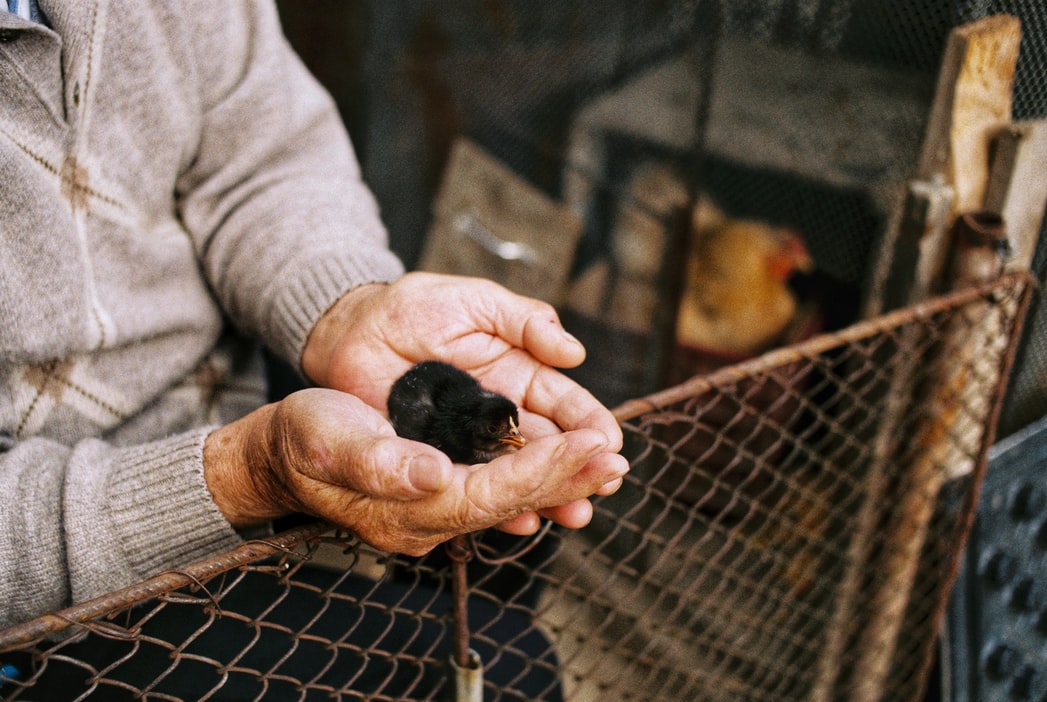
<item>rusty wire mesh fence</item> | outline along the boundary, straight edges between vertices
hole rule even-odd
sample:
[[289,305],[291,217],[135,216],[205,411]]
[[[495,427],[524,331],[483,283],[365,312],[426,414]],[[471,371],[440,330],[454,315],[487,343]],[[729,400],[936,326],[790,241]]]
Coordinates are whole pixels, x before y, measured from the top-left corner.
[[468,539],[467,590],[453,592],[451,558],[441,549],[420,560],[382,554],[320,524],[306,524],[85,604],[0,632],[1,694],[5,700],[352,700],[447,699],[454,685],[448,662],[455,645],[454,604],[465,604],[467,645],[481,660],[486,700],[905,700],[918,698],[927,676],[939,623],[977,491],[1030,286],[1025,277],[1011,276],[789,346],[618,407],[633,469],[619,493],[597,500],[592,526],[573,532],[548,527],[535,541],[486,532]]

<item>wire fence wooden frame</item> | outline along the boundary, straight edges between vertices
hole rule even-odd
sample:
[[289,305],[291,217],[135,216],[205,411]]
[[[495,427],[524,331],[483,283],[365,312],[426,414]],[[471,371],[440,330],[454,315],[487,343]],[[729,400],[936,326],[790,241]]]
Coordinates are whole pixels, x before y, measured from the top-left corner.
[[523,540],[492,532],[469,537],[464,594],[452,591],[453,559],[442,548],[419,560],[381,553],[324,524],[308,523],[85,603],[0,631],[0,696],[4,700],[444,700],[453,692],[454,607],[466,604],[468,646],[482,665],[487,700],[917,700],[925,685],[941,618],[971,519],[1032,283],[1025,275],[1012,275],[765,354],[617,407],[633,469],[619,493],[596,500],[593,524],[577,532],[547,527],[537,539]]

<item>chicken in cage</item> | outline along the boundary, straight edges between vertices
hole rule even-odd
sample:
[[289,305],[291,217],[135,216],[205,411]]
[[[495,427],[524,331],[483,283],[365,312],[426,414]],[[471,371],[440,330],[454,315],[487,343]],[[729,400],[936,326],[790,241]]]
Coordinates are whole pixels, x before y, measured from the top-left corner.
[[[456,678],[448,661],[460,643],[477,657],[483,700],[854,699],[867,680],[856,675],[888,645],[893,653],[873,699],[911,699],[926,681],[937,626],[977,481],[967,478],[929,492],[906,453],[917,449],[899,441],[887,462],[878,453],[881,433],[899,407],[883,400],[913,352],[927,360],[942,350],[943,335],[981,333],[988,318],[1013,342],[989,347],[992,358],[973,359],[963,369],[998,402],[1002,375],[1014,353],[1013,332],[1028,290],[1025,277],[1011,277],[762,355],[618,407],[633,468],[621,492],[598,501],[592,525],[578,532],[548,528],[529,544],[507,536],[475,535],[453,557],[412,559],[381,553],[320,523],[309,523],[90,602],[13,627],[1,634],[5,699],[314,699],[334,695],[349,699],[439,699],[453,692]],[[725,438],[745,460],[745,476],[723,479],[715,467],[691,461],[685,433],[723,421],[712,408],[723,398],[737,402],[736,421],[750,413],[743,396],[767,381],[792,400],[796,419],[776,427],[786,446],[770,460],[762,439]],[[892,568],[914,568],[905,615],[892,629],[882,621],[889,611],[870,607]],[[913,436],[941,419],[933,392],[916,392],[904,399],[902,435]],[[991,432],[987,428],[944,439],[983,470]],[[914,515],[899,511],[897,496],[913,494],[930,515],[922,541]],[[651,479],[667,470],[692,473],[688,495]],[[919,387],[934,387],[936,364],[924,363]],[[454,586],[456,563],[462,564],[464,588]],[[986,405],[959,407],[959,413],[982,414]],[[919,348],[900,343],[914,335],[923,339]],[[863,640],[873,630],[884,639]]]
[[[530,538],[490,530],[465,534],[419,558],[380,551],[351,533],[296,515],[233,549],[0,631],[0,700],[508,700],[745,702],[921,700],[935,684],[936,643],[1008,392],[1036,395],[1031,382],[1007,383],[1042,335],[1022,334],[1035,286],[1029,269],[1042,223],[1044,128],[1025,119],[1044,116],[1047,16],[1037,4],[1002,2],[989,7],[972,3],[823,0],[640,3],[459,3],[452,13],[426,2],[397,5],[366,0],[326,8],[328,28],[293,3],[279,2],[289,38],[330,86],[361,148],[361,168],[384,212],[396,253],[419,266],[492,277],[525,294],[545,298],[589,349],[589,361],[569,374],[615,411],[631,470],[616,494],[593,498],[593,521],[577,531],[547,522]],[[398,429],[467,463],[525,445],[515,407],[449,369],[428,367],[433,377],[409,376],[390,412]],[[451,387],[453,420],[434,429],[415,409],[438,405],[436,387]],[[349,29],[354,47],[311,45],[315,32]],[[982,664],[1020,680],[1025,672],[997,655]],[[484,417],[473,427],[456,412],[464,407]],[[359,67],[356,84],[330,65]],[[416,168],[387,169],[375,155]]]

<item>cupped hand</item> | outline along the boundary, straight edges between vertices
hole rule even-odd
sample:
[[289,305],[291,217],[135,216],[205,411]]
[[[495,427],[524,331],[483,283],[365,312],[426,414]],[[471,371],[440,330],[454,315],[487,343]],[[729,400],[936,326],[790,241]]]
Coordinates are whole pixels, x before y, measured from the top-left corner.
[[[363,286],[345,295],[318,323],[311,334],[302,359],[303,370],[317,384],[354,394],[375,408],[384,410],[389,388],[396,379],[418,361],[433,359],[446,361],[474,375],[484,386],[508,396],[521,407],[521,428],[528,440],[582,429],[598,431],[606,437],[601,461],[625,467],[625,459],[616,455],[622,444],[621,429],[611,413],[590,393],[555,369],[578,366],[586,358],[583,346],[563,328],[554,309],[547,303],[515,294],[500,285],[484,279],[413,272],[394,283]],[[586,500],[543,510],[542,514],[563,524],[587,521],[592,509]],[[537,515],[525,514],[500,526],[511,533],[529,533],[538,528]],[[597,494],[609,494],[619,487],[619,480],[598,488]]]
[[[381,414],[357,398],[335,390],[309,389],[288,396],[212,433],[205,444],[205,478],[219,508],[234,526],[245,526],[294,512],[308,513],[348,529],[378,549],[418,556],[453,536],[501,524],[518,527],[518,533],[530,533],[530,515],[568,505],[588,504],[585,498],[625,473],[621,462],[606,459],[606,438],[600,430],[580,429],[535,439],[520,451],[477,467],[451,463],[443,453],[429,446],[397,437]],[[560,510],[567,526],[579,527],[589,520],[587,511],[576,507],[573,513]]]
[[552,305],[516,294],[486,279],[412,272],[394,283],[362,286],[348,293],[320,320],[310,336],[302,360],[303,369],[315,383],[357,395],[376,408],[383,408],[392,382],[418,361],[433,359],[449,362],[477,377],[482,384],[519,402],[522,408],[554,420],[564,430],[584,425],[604,430],[612,441],[620,440],[620,430],[610,413],[588,393],[554,369],[575,367],[585,359],[585,348],[563,328]]

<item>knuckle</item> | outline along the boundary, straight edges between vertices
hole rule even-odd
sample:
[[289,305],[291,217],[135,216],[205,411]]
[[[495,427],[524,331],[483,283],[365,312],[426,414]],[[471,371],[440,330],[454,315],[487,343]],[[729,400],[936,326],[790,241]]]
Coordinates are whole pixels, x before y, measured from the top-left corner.
[[394,486],[396,477],[399,473],[401,457],[396,449],[395,440],[383,436],[373,442],[366,454],[367,469],[363,477],[375,494],[384,495]]

